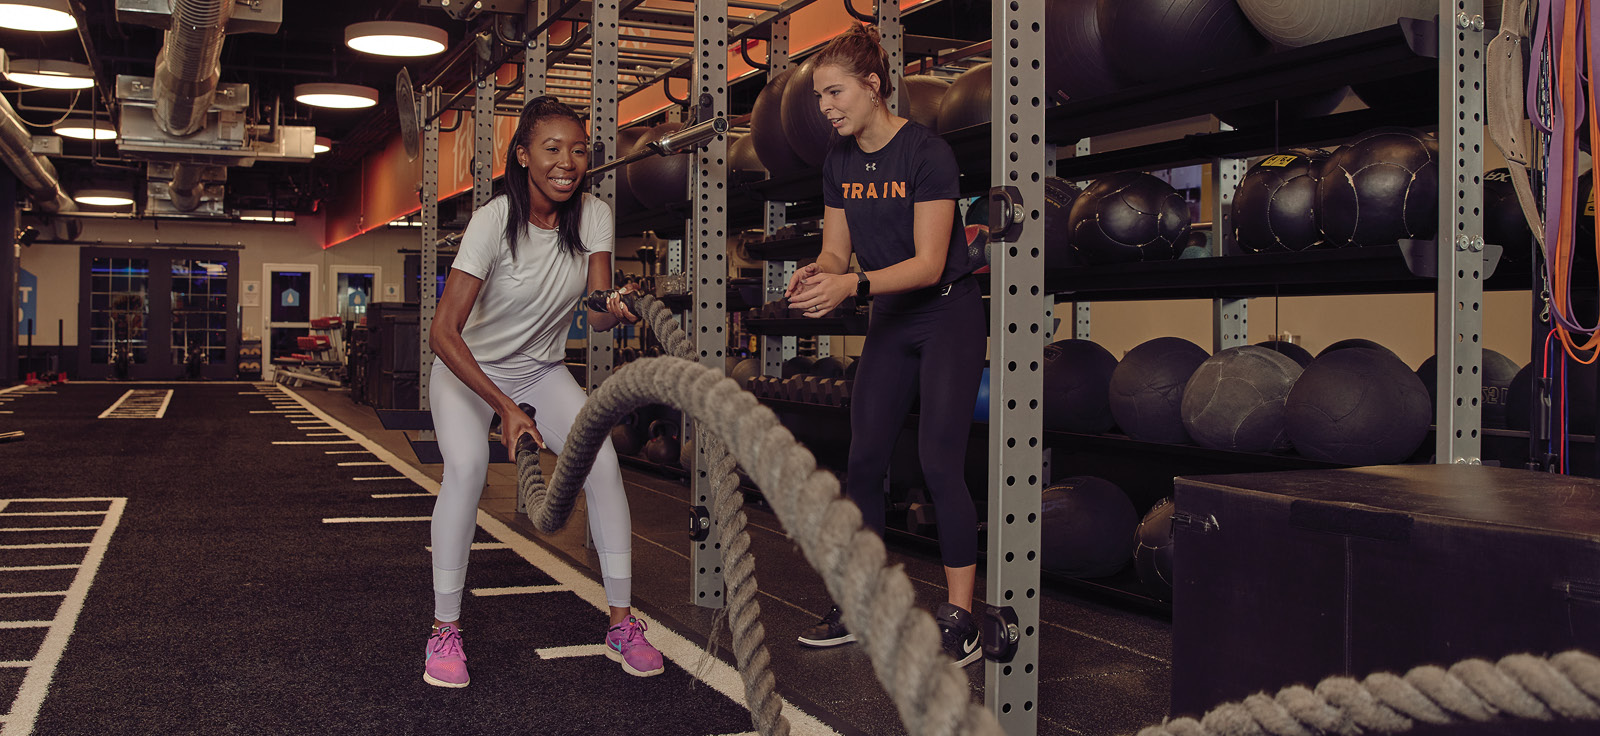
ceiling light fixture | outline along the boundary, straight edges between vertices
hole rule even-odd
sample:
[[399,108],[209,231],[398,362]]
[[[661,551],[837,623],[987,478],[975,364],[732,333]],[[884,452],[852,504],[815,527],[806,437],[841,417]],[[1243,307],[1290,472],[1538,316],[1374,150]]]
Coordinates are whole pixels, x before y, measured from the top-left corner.
[[297,101],[310,106],[340,109],[353,109],[370,107],[376,105],[378,100],[378,91],[374,88],[357,85],[340,83],[309,83],[294,86],[294,96]]
[[67,0],[4,0],[0,5],[0,27],[24,31],[41,32],[63,31],[75,29],[77,24],[70,11]]
[[332,142],[328,137],[319,136],[315,138],[313,149],[314,154],[318,154],[327,152],[331,150]]
[[56,134],[66,137],[83,140],[109,140],[118,137],[115,129],[107,122],[98,120],[78,119],[70,119],[54,125],[53,129]]
[[274,210],[241,210],[237,217],[242,221],[280,223],[295,223],[295,215],[292,211]]
[[93,188],[80,190],[74,194],[74,200],[81,204],[95,206],[120,207],[132,205],[134,201],[126,191],[107,188]]
[[6,78],[13,83],[33,87],[53,89],[82,89],[94,86],[93,71],[88,65],[76,62],[53,60],[38,60],[22,59],[11,60],[5,72]]
[[445,30],[424,24],[395,21],[374,21],[348,25],[345,32],[345,42],[350,48],[370,54],[397,57],[417,57],[428,56],[442,52],[448,45],[448,35]]

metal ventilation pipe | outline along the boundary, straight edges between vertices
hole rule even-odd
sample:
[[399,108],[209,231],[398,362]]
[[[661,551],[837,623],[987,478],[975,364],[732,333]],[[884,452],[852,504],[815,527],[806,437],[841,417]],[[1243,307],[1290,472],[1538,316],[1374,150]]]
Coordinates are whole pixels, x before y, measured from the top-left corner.
[[154,93],[156,99],[155,120],[163,131],[178,137],[192,135],[205,127],[206,116],[219,83],[221,51],[234,0],[173,0],[170,25],[156,63]]
[[42,211],[49,214],[76,210],[76,204],[62,192],[54,167],[47,159],[32,153],[31,142],[32,137],[9,102],[0,95],[0,159],[16,176]]

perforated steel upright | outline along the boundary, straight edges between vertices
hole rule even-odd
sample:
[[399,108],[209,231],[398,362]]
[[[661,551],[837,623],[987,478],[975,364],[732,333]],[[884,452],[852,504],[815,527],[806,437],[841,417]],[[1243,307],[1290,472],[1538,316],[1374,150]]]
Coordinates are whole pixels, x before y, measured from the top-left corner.
[[[798,339],[793,336],[762,336],[760,340],[762,351],[762,375],[780,377],[783,363],[798,354]],[[768,58],[768,82],[791,67],[789,59],[789,21],[787,16],[771,22]],[[793,261],[769,261],[763,265],[764,283],[764,304],[781,299],[796,269]],[[764,203],[765,215],[764,232],[770,237],[786,224],[786,202],[768,201]]]
[[1439,191],[1438,273],[1435,320],[1439,397],[1436,408],[1436,463],[1481,464],[1483,255],[1482,184],[1484,131],[1485,25],[1482,0],[1440,0],[1439,7]]
[[[473,123],[474,137],[474,151],[472,167],[473,183],[473,211],[477,210],[488,202],[492,194],[494,162],[494,102],[496,75],[491,72],[486,78],[478,82],[474,91]],[[493,51],[493,46],[480,46],[480,52],[474,66],[480,74],[486,71]]]
[[[524,100],[545,94],[549,70],[547,33],[529,34],[525,44],[523,72],[523,90]],[[526,28],[535,28],[544,22],[548,16],[545,0],[529,0],[526,15]]]
[[[1218,257],[1227,255],[1233,238],[1232,206],[1234,194],[1245,173],[1246,163],[1243,159],[1219,158],[1212,161],[1212,209],[1211,254]],[[1230,348],[1248,344],[1248,300],[1242,298],[1232,299],[1213,299],[1213,353]]]
[[[727,142],[721,135],[695,153],[690,230],[693,295],[692,337],[700,363],[724,372],[727,332]],[[699,121],[727,112],[728,0],[698,0],[695,4],[694,81],[691,102],[700,110]],[[696,605],[713,608],[723,607],[725,596],[720,554],[720,531],[714,520],[710,535],[703,541],[692,542],[693,598]],[[695,429],[695,445],[699,454],[693,466],[691,491],[695,505],[710,508],[713,493],[704,457],[706,443],[702,431]]]
[[[434,116],[441,102],[439,87],[425,87],[422,92],[423,119],[427,121],[422,131],[422,149],[421,230],[419,302],[419,334],[420,350],[418,383],[419,391],[419,410],[430,410],[430,374],[434,356],[430,342],[431,325],[436,312],[437,294],[433,287],[437,279],[437,253],[439,210],[440,120]],[[432,430],[424,430],[421,439],[432,440]]]
[[[608,159],[617,155],[619,5],[617,0],[593,0],[590,28],[593,57],[591,76],[590,136],[592,146],[603,149]],[[586,384],[592,392],[613,373],[615,356],[613,332],[592,330],[588,332]],[[617,169],[590,180],[590,192],[615,212],[617,180],[622,171]]]
[[990,413],[987,599],[991,605],[1012,608],[1017,618],[1016,651],[1009,661],[986,661],[986,700],[1005,731],[1014,736],[1036,734],[1037,720],[1042,448],[1042,351],[1045,344],[1044,316],[1044,69],[1044,3],[1008,0],[992,4],[994,48],[991,142],[992,186],[1001,191],[1010,188],[1016,202],[1005,212],[992,212],[990,221],[1000,235],[992,250],[990,347],[992,359]]

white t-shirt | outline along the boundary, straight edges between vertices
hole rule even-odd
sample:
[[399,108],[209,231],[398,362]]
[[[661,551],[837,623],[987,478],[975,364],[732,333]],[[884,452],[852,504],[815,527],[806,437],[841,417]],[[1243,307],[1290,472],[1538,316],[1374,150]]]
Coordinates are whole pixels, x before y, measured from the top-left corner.
[[545,362],[564,361],[566,340],[572,312],[586,292],[589,255],[613,251],[614,222],[610,208],[600,200],[585,193],[580,228],[581,241],[587,252],[569,254],[558,247],[557,232],[529,224],[520,238],[514,260],[504,236],[509,207],[505,196],[496,197],[474,213],[462,238],[453,267],[484,281],[461,335],[478,362],[497,362],[517,354]]

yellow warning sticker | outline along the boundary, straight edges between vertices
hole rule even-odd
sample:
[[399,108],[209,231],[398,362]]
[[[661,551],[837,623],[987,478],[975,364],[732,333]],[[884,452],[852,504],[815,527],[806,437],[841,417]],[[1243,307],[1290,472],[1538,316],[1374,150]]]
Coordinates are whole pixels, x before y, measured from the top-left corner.
[[1260,166],[1275,167],[1285,167],[1295,162],[1300,157],[1292,154],[1280,154],[1267,157],[1261,161]]

